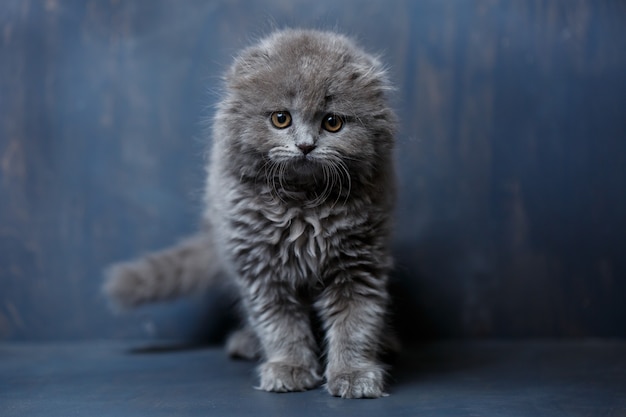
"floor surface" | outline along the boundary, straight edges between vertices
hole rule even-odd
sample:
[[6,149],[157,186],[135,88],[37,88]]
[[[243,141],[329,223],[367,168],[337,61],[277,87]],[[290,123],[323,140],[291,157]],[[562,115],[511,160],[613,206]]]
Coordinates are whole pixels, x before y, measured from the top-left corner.
[[148,346],[140,343],[98,342],[70,344],[0,344],[0,416],[187,416],[360,416],[499,416],[551,416],[626,416],[626,341],[592,341],[572,342],[537,341],[521,342],[443,342],[423,345],[406,351],[398,358],[393,370],[388,397],[375,400],[345,400],[331,397],[322,388],[302,393],[274,394],[255,390],[256,378],[253,363],[229,360],[220,348],[187,348],[168,344]]

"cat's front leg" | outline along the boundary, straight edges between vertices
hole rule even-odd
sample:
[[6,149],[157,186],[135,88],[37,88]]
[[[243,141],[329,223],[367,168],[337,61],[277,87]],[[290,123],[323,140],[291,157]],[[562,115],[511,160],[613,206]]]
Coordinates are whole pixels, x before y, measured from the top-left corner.
[[261,343],[265,362],[260,365],[259,370],[260,383],[258,388],[267,391],[279,392],[302,391],[317,387],[321,382],[321,378],[315,339],[310,326],[308,308],[300,303],[295,295],[294,290],[290,285],[270,282],[263,286],[254,286],[257,292],[248,294],[246,301],[250,322],[256,333]]
[[326,387],[330,394],[345,398],[377,398],[385,395],[384,390],[385,371],[383,365],[378,362],[388,300],[388,294],[385,286],[386,276],[368,271],[345,271],[327,286],[316,306],[324,322],[327,341],[327,366],[325,374],[327,382]]

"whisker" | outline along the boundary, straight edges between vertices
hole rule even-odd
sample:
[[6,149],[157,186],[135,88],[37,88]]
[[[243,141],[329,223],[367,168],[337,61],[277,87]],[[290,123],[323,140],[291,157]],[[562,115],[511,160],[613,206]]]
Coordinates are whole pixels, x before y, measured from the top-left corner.
[[342,160],[338,160],[338,165],[342,170],[345,174],[346,179],[348,183],[348,188],[343,204],[345,205],[347,202],[351,192],[352,186],[352,181],[349,170],[345,164]]
[[338,183],[339,190],[338,191],[335,200],[332,205],[333,209],[336,206],[339,201],[340,198],[343,191],[343,182],[341,178],[341,174],[338,170],[335,164],[334,163],[330,166],[332,167],[333,177],[333,183]]
[[[285,201],[282,196],[280,191],[285,189],[282,184],[282,164],[279,162],[273,161],[270,180],[271,182],[271,189],[275,197],[279,200],[284,203]],[[276,183],[278,178],[278,184]],[[279,189],[280,185],[280,190]]]
[[333,174],[331,167],[323,164],[324,172],[325,186],[323,194],[323,199],[320,204],[321,204],[327,201],[327,200],[330,196],[334,187],[334,179],[332,174]]

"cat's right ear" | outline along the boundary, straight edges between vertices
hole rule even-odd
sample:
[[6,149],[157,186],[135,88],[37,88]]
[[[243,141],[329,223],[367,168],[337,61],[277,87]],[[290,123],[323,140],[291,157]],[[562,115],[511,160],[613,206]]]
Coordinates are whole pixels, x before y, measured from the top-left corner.
[[229,79],[243,78],[247,78],[252,76],[258,72],[259,68],[265,68],[270,62],[270,57],[267,50],[256,47],[252,47],[245,50],[236,58],[232,67],[229,73]]

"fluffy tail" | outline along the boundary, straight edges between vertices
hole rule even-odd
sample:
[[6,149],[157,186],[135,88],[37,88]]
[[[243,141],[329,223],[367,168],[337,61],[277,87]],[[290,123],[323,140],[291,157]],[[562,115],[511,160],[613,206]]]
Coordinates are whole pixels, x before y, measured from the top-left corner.
[[152,253],[135,260],[115,264],[107,269],[103,290],[116,307],[124,309],[135,307],[145,303],[166,300],[204,290],[216,283],[219,277],[224,275],[213,243],[207,233],[185,239],[178,244],[164,250]]

